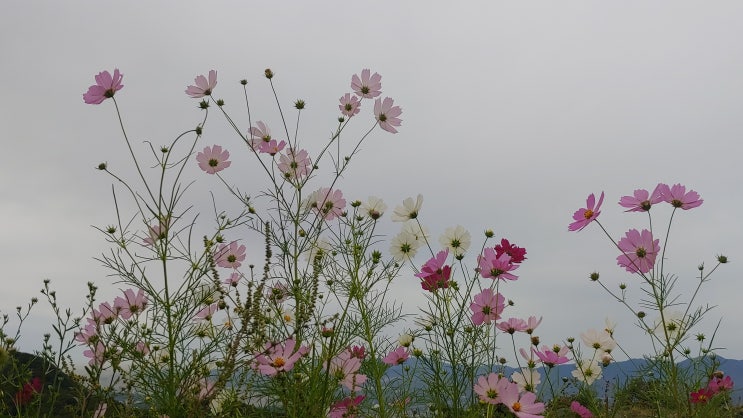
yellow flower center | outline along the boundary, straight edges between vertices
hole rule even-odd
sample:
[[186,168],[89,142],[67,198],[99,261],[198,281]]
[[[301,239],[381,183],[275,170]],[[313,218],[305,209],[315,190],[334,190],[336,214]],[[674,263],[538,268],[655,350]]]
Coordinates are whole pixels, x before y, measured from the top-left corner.
[[286,363],[285,359],[282,357],[277,357],[273,360],[272,365],[272,366],[278,368],[284,366]]
[[584,213],[584,218],[586,219],[590,219],[594,214],[593,210],[587,209]]

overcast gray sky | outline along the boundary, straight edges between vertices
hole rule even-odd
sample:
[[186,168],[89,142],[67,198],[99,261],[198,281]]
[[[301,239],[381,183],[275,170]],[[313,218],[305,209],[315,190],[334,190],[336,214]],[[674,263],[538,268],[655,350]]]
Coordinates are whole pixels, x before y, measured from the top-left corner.
[[[349,91],[350,76],[366,67],[382,75],[383,91],[404,109],[399,135],[376,131],[339,185],[351,200],[380,195],[392,209],[408,196],[425,195],[421,218],[436,239],[448,226],[464,225],[478,244],[485,228],[528,249],[528,259],[520,269],[520,280],[502,288],[517,304],[507,316],[545,316],[538,333],[548,345],[602,326],[607,315],[619,323],[615,336],[633,355],[650,352],[649,342],[627,311],[586,278],[598,269],[610,287],[626,282],[635,301],[639,295],[638,280],[615,265],[616,251],[594,224],[578,234],[566,231],[572,215],[590,193],[607,193],[601,219],[616,239],[630,227],[646,227],[644,214],[625,214],[616,202],[636,188],[651,189],[659,182],[684,184],[702,194],[703,206],[677,214],[665,267],[679,276],[678,289],[688,294],[694,287],[697,264],[712,265],[718,253],[732,259],[702,290],[699,300],[717,305],[700,331],[710,334],[719,317],[723,319],[717,342],[724,357],[743,358],[743,336],[740,332],[743,244],[741,169],[743,123],[743,2],[662,1],[408,2],[249,1],[195,2],[8,1],[0,18],[0,75],[5,83],[0,109],[4,163],[0,165],[0,247],[4,289],[0,294],[0,310],[7,313],[37,294],[45,278],[51,279],[63,304],[79,309],[89,280],[101,286],[101,300],[112,299],[117,290],[94,257],[106,249],[103,237],[91,227],[115,223],[109,178],[93,169],[101,160],[131,174],[112,104],[85,105],[81,97],[98,71],[121,69],[125,87],[117,95],[133,142],[144,155],[144,140],[163,145],[201,120],[194,101],[182,93],[196,75],[219,70],[218,95],[240,116],[241,79],[247,78],[257,118],[278,127],[279,119],[261,72],[272,67],[278,92],[287,109],[297,97],[308,101],[302,129],[306,147],[316,152],[334,126],[338,98]],[[220,144],[240,155],[239,141],[213,113],[203,145]],[[405,297],[408,312],[425,299],[413,274],[400,278],[394,290]],[[49,309],[44,305],[37,310],[22,347],[39,347],[41,333],[48,329]],[[244,154],[230,169],[235,182],[245,172],[242,189],[259,188]],[[199,173],[194,161],[195,200],[219,184]],[[659,206],[654,225],[665,223],[670,210]],[[259,243],[248,257],[258,264],[262,258]],[[398,228],[387,221],[390,234]]]

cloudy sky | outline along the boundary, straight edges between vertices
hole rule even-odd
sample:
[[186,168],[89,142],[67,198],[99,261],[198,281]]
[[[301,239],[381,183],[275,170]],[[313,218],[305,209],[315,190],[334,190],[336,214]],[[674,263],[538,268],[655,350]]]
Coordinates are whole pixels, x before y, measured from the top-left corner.
[[[649,338],[633,325],[632,315],[587,278],[597,270],[611,289],[626,282],[633,303],[641,296],[638,279],[615,266],[616,250],[595,224],[577,234],[566,231],[573,212],[584,205],[588,193],[607,193],[600,219],[616,240],[629,228],[646,228],[645,215],[624,213],[615,202],[637,188],[651,189],[659,182],[680,183],[699,192],[706,202],[699,208],[676,213],[665,269],[678,275],[677,289],[685,301],[695,287],[698,264],[712,266],[718,253],[731,259],[700,292],[698,301],[716,306],[698,331],[710,335],[720,317],[722,322],[716,341],[724,357],[743,358],[743,336],[740,332],[743,245],[741,139],[743,135],[743,4],[737,1],[511,2],[368,2],[290,1],[180,2],[14,1],[6,3],[0,21],[0,75],[5,83],[0,109],[4,163],[0,165],[0,255],[4,271],[0,310],[13,315],[14,307],[39,294],[43,279],[51,279],[63,305],[79,309],[89,280],[101,286],[101,301],[115,296],[117,289],[95,258],[108,247],[94,227],[115,223],[110,178],[93,169],[102,160],[122,173],[133,173],[110,101],[98,106],[84,105],[82,96],[98,71],[121,69],[126,87],[116,94],[136,150],[147,157],[146,139],[159,146],[200,122],[200,113],[183,91],[196,75],[219,70],[218,92],[234,114],[241,114],[241,79],[247,79],[256,117],[278,127],[280,120],[262,72],[272,67],[279,96],[286,109],[299,97],[308,103],[301,128],[306,147],[317,152],[335,125],[338,98],[349,91],[351,75],[366,67],[382,74],[383,92],[403,108],[403,124],[397,136],[376,130],[339,185],[350,199],[381,196],[391,208],[419,192],[426,198],[420,218],[435,237],[457,223],[468,228],[478,246],[485,228],[528,249],[528,258],[519,271],[521,279],[504,287],[504,294],[517,303],[507,316],[545,316],[538,334],[549,345],[592,328],[603,328],[607,315],[619,323],[615,337],[633,356],[650,352]],[[239,148],[239,140],[214,113],[203,144],[222,144],[236,155],[229,178],[246,191],[266,187]],[[49,329],[49,307],[37,307],[20,346],[37,349],[41,333]],[[424,300],[415,278],[408,273],[394,285],[410,313]],[[219,187],[214,178],[200,175],[195,163],[188,176],[197,181],[190,197],[196,203],[209,202],[208,191]],[[670,210],[665,205],[653,210],[655,226],[666,224]],[[260,243],[248,242],[251,260],[261,263]],[[359,131],[373,123],[367,103],[358,126]],[[386,220],[391,235],[400,227]]]

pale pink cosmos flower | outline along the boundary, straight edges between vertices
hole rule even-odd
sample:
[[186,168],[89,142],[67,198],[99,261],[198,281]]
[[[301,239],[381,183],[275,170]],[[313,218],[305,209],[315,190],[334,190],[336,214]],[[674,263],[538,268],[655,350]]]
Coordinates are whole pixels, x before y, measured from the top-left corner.
[[363,384],[367,381],[367,376],[362,374],[358,373],[362,363],[361,358],[355,356],[350,348],[345,350],[337,356],[331,359],[328,369],[329,374],[337,379],[340,385],[344,386],[353,392],[358,392]]
[[501,403],[500,392],[507,379],[501,377],[496,373],[491,373],[486,376],[479,376],[477,382],[474,386],[474,391],[482,402],[494,405]]
[[392,366],[404,363],[409,357],[409,351],[404,347],[401,346],[396,349],[392,351],[386,356],[382,360],[382,362],[388,365]]
[[198,385],[199,390],[198,397],[199,400],[203,400],[212,395],[215,389],[216,381],[211,381],[205,378],[199,380]]
[[679,208],[686,210],[700,206],[703,202],[698,193],[693,190],[686,192],[686,187],[680,184],[676,184],[671,187],[665,184],[659,184],[660,189],[664,200],[669,203],[675,208]]
[[590,410],[576,401],[572,401],[570,407],[571,411],[572,411],[577,414],[580,418],[594,418],[594,416]]
[[662,188],[661,189],[662,184],[658,184],[652,193],[652,194],[644,189],[638,189],[634,190],[633,196],[624,196],[619,200],[619,205],[626,208],[630,208],[626,212],[648,212],[652,206],[663,201]]
[[238,269],[241,265],[241,262],[245,260],[246,256],[245,252],[246,248],[244,245],[238,245],[237,241],[233,241],[228,244],[221,244],[219,248],[214,255],[214,260],[218,267]]
[[272,139],[268,142],[261,141],[258,146],[258,151],[261,153],[268,154],[272,156],[276,155],[278,153],[284,149],[286,145],[286,141],[282,140],[278,142],[274,139]]
[[329,188],[320,188],[320,189],[312,193],[309,199],[310,207],[323,217],[326,220],[331,220],[341,216],[346,205],[346,202],[341,191],[337,189],[334,190]]
[[531,335],[536,328],[541,324],[543,317],[541,317],[537,320],[535,316],[530,316],[527,320],[527,328],[526,332]]
[[659,243],[659,239],[654,240],[651,232],[644,229],[640,232],[635,229],[631,229],[625,235],[617,244],[618,248],[625,253],[617,257],[617,264],[632,273],[648,273],[653,268],[657,254],[660,250]]
[[519,277],[509,272],[515,270],[520,266],[517,264],[511,263],[511,256],[506,253],[497,256],[494,248],[485,248],[482,255],[478,257],[478,264],[481,276],[485,278],[509,280],[517,280]]
[[105,354],[106,348],[104,344],[99,341],[98,343],[83,352],[83,356],[90,358],[89,365],[93,366],[93,365],[101,367],[105,361]]
[[399,117],[402,112],[401,108],[398,106],[393,106],[394,102],[392,98],[386,97],[384,100],[376,99],[374,107],[374,113],[380,127],[384,130],[391,133],[395,133],[399,132],[394,128],[400,126],[402,121]]
[[136,295],[132,289],[127,289],[124,293],[124,297],[117,297],[114,301],[114,308],[118,309],[119,314],[123,319],[127,320],[133,316],[138,315],[143,312],[146,307],[147,307],[148,301],[143,289],[138,289]]
[[500,322],[495,326],[499,329],[510,334],[514,334],[516,332],[525,332],[528,327],[527,323],[523,319],[515,318],[509,318],[508,320]]
[[217,72],[214,70],[210,70],[208,74],[208,81],[205,76],[201,75],[197,76],[194,81],[195,85],[189,85],[185,91],[186,94],[193,98],[200,98],[211,95],[213,90],[217,84]]
[[500,294],[494,294],[492,289],[487,288],[474,297],[470,307],[473,312],[472,319],[472,323],[477,326],[478,326],[484,323],[489,324],[493,321],[500,319],[500,315],[503,311],[505,307],[505,298]]
[[300,358],[308,353],[309,349],[305,346],[300,346],[295,352],[296,342],[293,338],[289,338],[282,344],[278,344],[266,343],[264,352],[256,356],[255,361],[255,367],[261,374],[269,376],[274,376],[281,372],[286,372],[292,370],[295,364]]
[[597,203],[594,194],[589,195],[586,202],[586,207],[578,210],[574,213],[573,218],[576,221],[569,225],[569,231],[580,231],[597,218],[600,214],[600,208],[603,202],[604,196],[603,190]]
[[163,238],[164,238],[165,230],[161,225],[156,225],[154,226],[148,226],[148,237],[144,238],[143,241],[144,244],[150,246],[154,246],[155,242]]
[[95,76],[96,84],[89,87],[88,91],[83,96],[84,102],[87,104],[101,104],[105,99],[113,97],[116,91],[120,90],[123,86],[121,82],[124,76],[115,68],[113,76],[107,71],[104,71]]
[[105,416],[107,409],[107,403],[100,403],[96,409],[93,414],[93,418],[102,418]]
[[307,151],[303,149],[297,151],[293,148],[289,148],[286,153],[280,155],[279,157],[278,168],[287,180],[300,180],[307,177],[312,167],[312,163]]
[[231,165],[231,161],[227,161],[230,155],[227,150],[223,150],[221,146],[217,145],[213,145],[212,147],[205,147],[202,152],[198,152],[196,159],[200,168],[208,174],[214,174],[227,168]]
[[[119,314],[120,308],[114,306],[112,307],[109,302],[104,302],[99,305],[98,311],[93,310],[94,320],[98,323],[109,324],[118,318]],[[97,313],[97,319],[95,316]]]
[[348,117],[352,117],[360,112],[360,102],[359,97],[353,96],[349,93],[347,93],[339,99],[340,105],[338,106],[340,110],[343,115]]
[[358,411],[358,407],[365,398],[365,395],[360,395],[353,398],[347,397],[340,401],[332,405],[328,413],[328,418],[355,418]]
[[554,367],[556,365],[567,363],[569,360],[566,355],[569,351],[568,347],[564,346],[556,345],[555,347],[551,348],[545,345],[543,345],[539,351],[532,347],[532,352],[540,359],[542,363],[550,368]]
[[98,326],[93,319],[88,318],[87,320],[88,322],[84,328],[80,331],[76,332],[74,339],[79,342],[87,345],[91,345],[98,337]]
[[357,96],[364,98],[373,98],[379,96],[381,93],[381,75],[375,72],[372,76],[370,69],[363,69],[360,77],[355,74],[352,77],[351,87]]
[[142,341],[139,341],[135,346],[135,350],[141,354],[146,355],[150,353],[150,349],[148,344]]
[[271,132],[267,125],[262,121],[257,121],[255,126],[251,126],[249,132],[251,137],[250,140],[251,145],[255,150],[259,150],[260,144],[263,142],[270,142],[272,138],[271,136]]
[[521,395],[517,384],[510,382],[501,386],[499,393],[500,401],[505,405],[519,418],[542,418],[541,414],[545,409],[544,403],[536,402],[536,395],[532,392],[525,392]]
[[233,287],[237,287],[239,281],[241,277],[241,276],[238,272],[234,272],[230,274],[230,275],[226,280],[225,278],[224,284],[226,284]]
[[715,393],[728,390],[732,390],[734,386],[734,383],[730,375],[722,377],[715,377],[709,381],[707,387]]
[[209,321],[211,320],[214,314],[218,309],[218,303],[216,302],[211,304],[204,307],[197,312],[193,319],[194,322]]

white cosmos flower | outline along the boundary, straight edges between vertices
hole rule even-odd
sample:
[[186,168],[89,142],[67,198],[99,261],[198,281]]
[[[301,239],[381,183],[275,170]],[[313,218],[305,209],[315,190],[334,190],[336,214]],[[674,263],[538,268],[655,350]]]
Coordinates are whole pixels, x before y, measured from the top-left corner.
[[423,200],[423,196],[419,193],[415,201],[411,198],[406,198],[403,202],[402,206],[396,207],[391,217],[392,221],[397,222],[404,222],[408,220],[417,218],[419,212],[422,206]]
[[403,261],[407,259],[411,259],[416,255],[417,251],[421,246],[422,242],[416,239],[415,235],[409,233],[405,231],[401,231],[398,235],[393,238],[391,242],[390,252],[396,261]]
[[412,343],[414,339],[414,336],[406,333],[407,334],[401,334],[398,340],[400,346],[408,348]]
[[577,379],[585,383],[590,386],[594,382],[601,377],[602,371],[597,362],[592,362],[586,365],[582,360],[576,361],[576,369],[572,371],[572,375]]
[[[684,315],[679,311],[664,311],[665,328],[667,331],[670,342],[673,343],[678,337],[680,333],[685,332],[684,328],[685,326]],[[665,336],[663,322],[659,316],[655,321],[653,332],[656,336],[662,340],[665,340]]]
[[454,256],[461,256],[468,250],[471,244],[471,235],[465,228],[460,225],[454,227],[450,227],[445,230],[444,234],[442,234],[439,240],[442,246],[449,248]]
[[596,350],[601,350],[606,352],[610,352],[616,347],[616,343],[608,332],[604,330],[599,331],[595,329],[588,329],[585,333],[581,333],[581,337],[584,344]]
[[370,196],[367,201],[362,204],[362,213],[367,215],[371,218],[375,220],[380,218],[384,213],[386,211],[387,207],[383,200],[375,196]]
[[418,222],[410,222],[404,224],[402,230],[414,236],[416,240],[421,241],[421,246],[430,240],[430,232],[428,228],[419,224]]
[[520,392],[527,391],[534,392],[536,388],[541,382],[541,375],[537,370],[533,369],[526,368],[522,368],[520,371],[516,371],[511,375],[511,379],[514,383],[518,384]]

